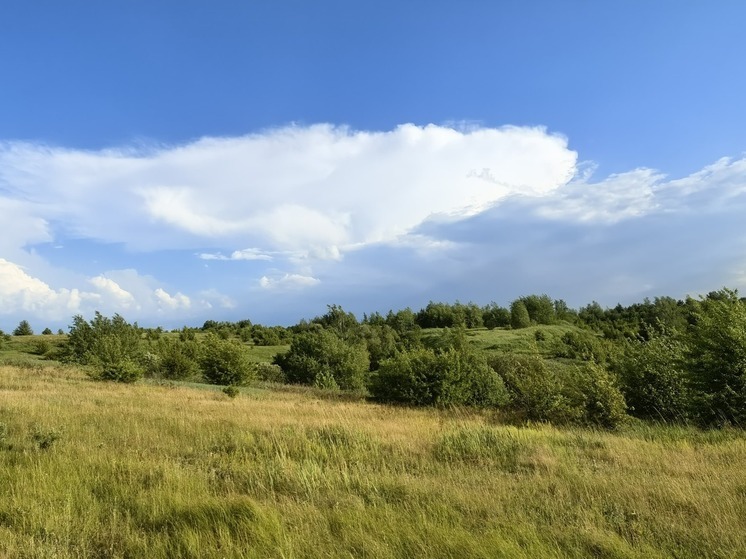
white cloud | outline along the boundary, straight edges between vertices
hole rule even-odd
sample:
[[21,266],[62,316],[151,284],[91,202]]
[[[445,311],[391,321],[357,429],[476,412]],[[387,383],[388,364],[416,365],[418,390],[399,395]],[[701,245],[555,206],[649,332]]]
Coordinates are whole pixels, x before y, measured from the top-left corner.
[[190,298],[180,292],[172,296],[161,288],[157,288],[153,293],[158,301],[161,308],[168,311],[172,311],[178,309],[189,309],[191,306],[191,302]]
[[[422,127],[406,124],[387,132],[366,132],[323,124],[306,127],[291,126],[237,138],[205,138],[187,145],[140,152],[129,149],[86,151],[53,148],[25,143],[7,143],[0,146],[0,182],[38,223],[39,237],[50,222],[75,235],[106,242],[120,242],[139,249],[185,248],[202,244],[232,249],[245,244],[259,248],[245,258],[278,250],[317,259],[339,259],[345,247],[394,239],[433,215],[472,214],[513,193],[542,195],[564,185],[575,173],[576,153],[568,149],[566,140],[541,128],[474,128],[462,130],[432,125]],[[241,259],[240,251],[229,258]]]
[[214,260],[227,261],[246,260],[253,261],[251,260],[269,261],[273,260],[273,256],[270,254],[255,248],[248,248],[234,251],[229,255],[225,255],[219,252],[217,253],[201,253],[197,256],[204,260]]
[[284,275],[272,278],[267,276],[260,277],[259,284],[263,289],[272,290],[299,289],[314,286],[319,284],[320,280],[311,276],[309,276],[298,274],[292,274],[286,273]]
[[38,316],[57,319],[77,312],[82,300],[88,294],[83,294],[76,289],[53,289],[46,283],[29,275],[19,266],[0,257],[0,312],[7,314],[23,312],[30,312]]
[[111,279],[101,276],[95,276],[88,281],[97,288],[104,298],[113,301],[116,306],[123,309],[137,308],[134,296],[127,291],[121,288],[121,286]]

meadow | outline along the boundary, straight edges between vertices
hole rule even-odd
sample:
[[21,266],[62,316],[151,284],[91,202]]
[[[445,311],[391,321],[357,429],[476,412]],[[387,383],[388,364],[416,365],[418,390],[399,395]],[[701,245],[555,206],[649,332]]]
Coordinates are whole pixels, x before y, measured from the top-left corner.
[[418,409],[374,404],[342,394],[309,388],[253,383],[231,399],[216,386],[149,381],[127,384],[93,381],[80,369],[43,361],[9,346],[5,365],[0,365],[0,558],[309,557],[496,557],[711,558],[742,557],[746,544],[746,435],[739,429],[705,430],[632,421],[614,432],[539,424],[507,425],[498,411]]

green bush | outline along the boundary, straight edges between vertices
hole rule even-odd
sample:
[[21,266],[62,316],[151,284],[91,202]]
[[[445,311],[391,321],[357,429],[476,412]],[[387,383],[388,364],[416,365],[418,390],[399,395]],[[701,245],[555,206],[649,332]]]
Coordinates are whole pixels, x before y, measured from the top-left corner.
[[626,412],[627,406],[623,395],[614,379],[605,368],[592,362],[580,367],[575,368],[573,372],[568,375],[565,383],[566,391],[569,395],[570,408],[574,413],[574,419],[576,423],[612,429],[623,423],[628,417]]
[[473,352],[451,349],[441,352],[431,349],[417,348],[412,350],[403,352],[390,359],[383,361],[371,384],[371,394],[378,400],[388,402],[396,402],[422,406],[434,405],[439,406],[469,405],[480,407],[497,407],[507,404],[508,394],[500,377],[490,368],[483,355]]
[[248,349],[237,340],[225,340],[210,332],[203,342],[200,364],[205,380],[210,383],[220,385],[243,385],[255,378],[256,370],[248,355]]
[[711,294],[698,305],[698,309],[694,314],[694,322],[689,331],[685,356],[685,365],[695,391],[694,410],[699,421],[707,425],[721,425],[730,424],[746,427],[746,302],[740,299],[737,292],[726,289]]
[[654,334],[648,341],[636,340],[627,343],[623,352],[611,365],[619,380],[631,415],[644,419],[650,419],[666,421],[685,421],[690,413],[692,396],[684,365],[684,345],[672,336],[664,334]]
[[198,377],[200,372],[199,362],[200,358],[200,345],[194,341],[182,341],[170,338],[161,338],[154,347],[154,353],[150,353],[148,372],[152,377],[173,380],[182,380]]
[[492,354],[487,361],[503,380],[507,389],[511,396],[511,405],[512,409],[527,420],[538,421],[551,421],[560,423],[569,421],[572,415],[567,398],[563,392],[563,387],[559,377],[543,358],[535,354],[526,355],[512,354]]
[[302,384],[317,385],[319,381],[330,385],[329,376],[333,378],[338,387],[345,390],[362,390],[366,386],[369,369],[369,355],[363,342],[346,341],[333,331],[315,325],[310,329],[295,336],[288,352],[275,356],[274,363],[280,366],[288,382]]
[[136,324],[132,325],[116,313],[111,319],[96,312],[93,320],[86,322],[81,315],[75,315],[67,340],[60,353],[61,361],[95,366],[95,371],[91,373],[92,377],[103,380],[113,380],[123,382],[133,382],[141,377],[144,371],[140,364],[142,357],[139,329]]
[[626,405],[622,394],[612,378],[604,368],[594,363],[589,363],[581,367],[564,368],[560,371],[538,355],[497,354],[490,357],[489,363],[503,379],[511,397],[511,407],[519,418],[535,421],[548,421],[559,424],[570,423],[613,428],[626,419]]
[[258,363],[256,366],[258,379],[267,382],[282,383],[286,381],[285,376],[282,370],[278,365],[270,363]]

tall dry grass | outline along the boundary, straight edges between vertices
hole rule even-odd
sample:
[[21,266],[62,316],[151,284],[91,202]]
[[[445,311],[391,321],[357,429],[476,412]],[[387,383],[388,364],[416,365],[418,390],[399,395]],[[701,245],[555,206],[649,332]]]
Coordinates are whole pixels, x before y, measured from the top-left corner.
[[518,428],[500,424],[498,417],[488,413],[404,409],[320,397],[312,391],[246,389],[235,400],[214,389],[146,384],[124,385],[95,382],[73,368],[21,368],[0,366],[0,557],[216,557],[683,557],[741,557],[746,544],[746,437],[739,431],[701,432],[686,428],[637,425],[618,433],[536,426]]

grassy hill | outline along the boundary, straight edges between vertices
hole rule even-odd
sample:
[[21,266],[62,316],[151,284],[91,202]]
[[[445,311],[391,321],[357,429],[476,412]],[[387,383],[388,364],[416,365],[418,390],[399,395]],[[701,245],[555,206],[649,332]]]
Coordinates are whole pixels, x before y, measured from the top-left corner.
[[[234,400],[215,389],[142,383],[127,385],[91,381],[80,370],[50,365],[0,366],[0,557],[298,557],[552,557],[665,558],[739,557],[746,547],[746,435],[736,430],[708,431],[634,424],[614,434],[580,429],[560,429],[539,425],[520,428],[503,425],[495,412],[417,410],[320,397],[324,393],[299,389],[247,388]],[[483,332],[473,338],[481,344],[496,344],[504,334]]]

